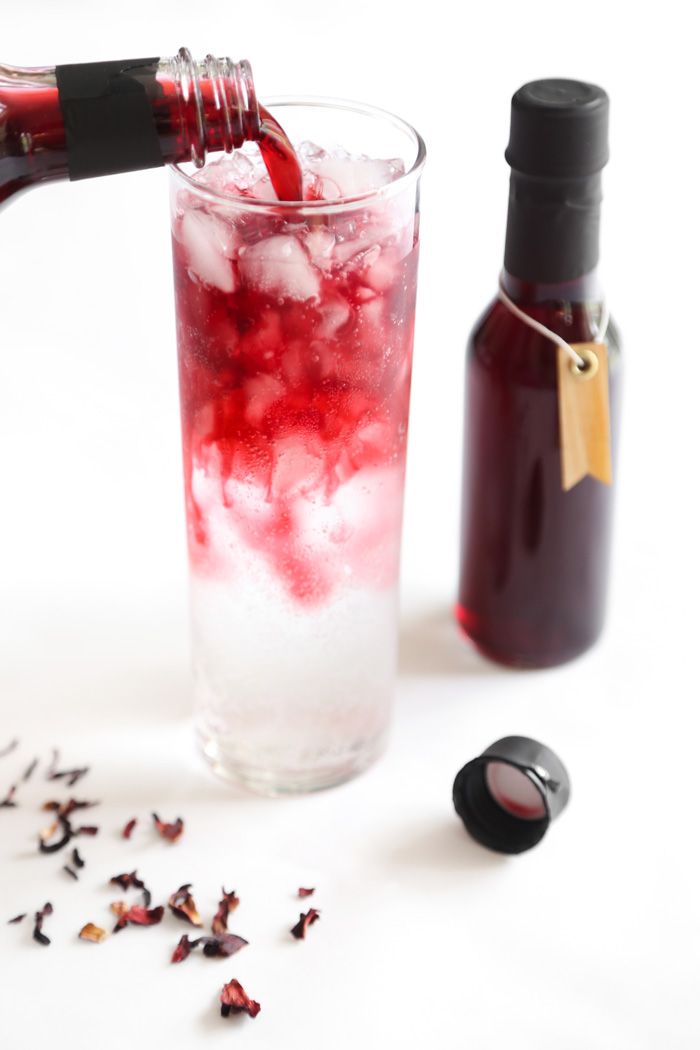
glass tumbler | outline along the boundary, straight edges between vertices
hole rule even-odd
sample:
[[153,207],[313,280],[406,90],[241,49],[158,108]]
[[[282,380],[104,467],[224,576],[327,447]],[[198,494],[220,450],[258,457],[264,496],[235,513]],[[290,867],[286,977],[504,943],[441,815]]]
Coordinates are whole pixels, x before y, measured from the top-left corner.
[[[230,194],[209,159],[203,170],[180,164],[171,168],[172,223],[184,471],[189,552],[196,727],[204,753],[217,772],[265,794],[310,791],[342,782],[368,766],[383,751],[389,727],[397,657],[397,592],[418,252],[418,186],[425,155],[423,140],[409,125],[387,113],[354,103],[309,98],[273,100],[266,105],[301,149],[301,159],[329,155],[317,193],[326,199],[286,202]],[[251,161],[233,159],[239,170]]]

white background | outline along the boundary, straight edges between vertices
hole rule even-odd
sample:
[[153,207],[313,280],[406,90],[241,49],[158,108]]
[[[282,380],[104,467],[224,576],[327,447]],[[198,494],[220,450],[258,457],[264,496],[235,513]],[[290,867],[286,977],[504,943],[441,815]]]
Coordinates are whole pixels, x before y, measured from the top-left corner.
[[[424,132],[430,154],[423,185],[423,237],[405,532],[403,652],[395,731],[387,759],[355,783],[312,798],[274,802],[241,797],[212,779],[195,754],[189,734],[186,586],[166,177],[162,171],[35,190],[0,215],[0,745],[18,734],[23,749],[0,761],[0,791],[31,758],[56,743],[68,762],[94,764],[79,792],[102,800],[100,837],[83,845],[88,864],[78,886],[60,874],[61,859],[37,857],[34,839],[49,786],[38,778],[26,787],[17,810],[0,810],[0,1044],[13,1050],[225,1046],[353,1050],[360,1046],[574,1050],[690,1050],[700,1044],[697,757],[698,500],[698,247],[697,46],[689,3],[552,2],[469,4],[323,0],[314,4],[159,1],[3,2],[2,59],[21,65],[174,53],[179,46],[252,59],[259,95],[304,92],[354,97],[397,111]],[[602,82],[612,97],[612,159],[605,178],[603,261],[610,303],[625,336],[627,367],[613,591],[608,633],[593,653],[569,667],[545,673],[504,673],[473,657],[449,620],[456,573],[464,342],[470,325],[494,290],[502,253],[508,174],[504,159],[511,92],[527,79],[549,74]],[[451,811],[450,784],[459,766],[501,735],[521,732],[550,742],[571,768],[572,805],[535,852],[506,860],[472,845]],[[167,965],[168,952],[183,930],[174,920],[93,946],[75,940],[84,921],[107,922],[107,877],[136,866],[160,898],[192,880],[202,912],[210,912],[222,880],[243,897],[232,927],[252,944],[232,960]],[[258,1019],[223,1022],[217,1015],[217,989],[235,975],[264,1007]],[[301,944],[286,933],[300,909],[293,893],[299,884],[314,884],[323,917]],[[49,949],[33,945],[27,925],[4,926],[3,917],[34,910],[49,898],[55,905]],[[146,821],[152,807],[187,819],[185,838],[175,847],[154,840]],[[133,814],[142,819],[132,843],[121,843],[117,829]]]

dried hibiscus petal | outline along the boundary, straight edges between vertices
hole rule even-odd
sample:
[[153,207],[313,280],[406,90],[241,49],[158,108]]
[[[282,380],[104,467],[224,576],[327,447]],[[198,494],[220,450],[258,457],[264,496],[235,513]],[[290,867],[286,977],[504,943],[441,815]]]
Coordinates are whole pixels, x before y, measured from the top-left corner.
[[47,779],[51,780],[66,779],[68,786],[73,786],[84,776],[89,772],[89,767],[83,767],[60,771],[56,769],[59,758],[59,752],[55,748],[52,753],[52,758],[51,763],[47,772]]
[[315,888],[306,888],[300,887],[298,890],[298,898],[306,898],[310,896],[315,892]]
[[53,800],[49,800],[43,804],[42,809],[46,811],[55,811],[58,817],[69,817],[77,810],[98,806],[100,802],[87,800],[79,800],[71,797],[70,799],[64,802]]
[[305,939],[308,928],[320,918],[320,912],[314,908],[310,908],[306,913],[301,913],[298,922],[290,931],[293,936],[298,939]]
[[47,902],[41,910],[35,913],[35,922],[33,930],[33,938],[42,945],[47,946],[51,943],[50,939],[42,932],[43,922],[45,918],[53,913],[53,908],[50,902]]
[[19,744],[19,740],[15,738],[7,745],[0,751],[0,758],[7,756],[15,750]]
[[23,774],[22,779],[23,783],[24,782],[28,781],[34,772],[38,764],[38,758],[34,758]]
[[[69,818],[77,810],[93,807],[99,803],[85,800],[77,800],[72,798],[65,802],[51,800],[44,803],[42,810],[55,812],[57,818],[52,825],[40,833],[39,850],[45,853],[54,853],[64,848],[73,837],[81,834],[96,835],[99,829],[95,826],[84,826],[74,829]],[[60,829],[61,833],[55,842],[51,841]]]
[[124,827],[121,834],[123,838],[128,840],[131,836],[134,829],[137,823],[137,818],[131,818]]
[[91,923],[86,923],[80,931],[78,936],[81,939],[95,943],[101,943],[107,936],[107,931]]
[[17,803],[13,800],[17,790],[17,785],[13,783],[10,787],[4,799],[0,803],[0,808],[13,808],[17,806]]
[[85,860],[81,857],[77,848],[74,848],[72,852],[72,861],[74,866],[78,868],[83,868],[85,865]]
[[155,812],[152,815],[154,823],[160,835],[167,840],[171,842],[176,842],[182,835],[184,828],[184,821],[179,817],[172,823],[168,823],[161,820]]
[[113,932],[117,932],[129,924],[141,926],[151,926],[161,922],[164,912],[163,906],[159,906],[153,909],[149,909],[141,905],[128,906],[123,902],[114,902],[111,907],[118,919]]
[[237,1014],[245,1012],[252,1018],[256,1017],[261,1009],[260,1004],[249,998],[240,983],[234,979],[223,986],[220,996],[221,1008],[221,1015],[226,1018],[230,1013]]
[[70,877],[77,881],[79,877],[75,870],[68,865],[64,865],[63,869]]
[[22,913],[8,920],[8,924],[17,924],[21,922],[25,918],[27,913]]
[[[40,834],[39,843],[39,848],[40,852],[49,854],[57,852],[64,848],[70,841],[73,836],[73,831],[71,827],[70,822],[66,817],[61,816],[56,822]],[[60,833],[59,838],[54,841],[51,841],[59,830],[60,827]]]
[[228,932],[228,915],[238,907],[240,900],[237,896],[235,891],[227,892],[222,886],[222,898],[219,903],[216,913],[212,922],[212,932],[216,935],[222,935]]
[[204,955],[211,958],[220,957],[228,957],[234,954],[249,943],[248,941],[238,935],[227,933],[219,936],[205,937],[199,938],[198,943],[201,944]]
[[147,909],[150,906],[152,898],[151,892],[147,888],[144,883],[138,876],[136,870],[132,871],[134,872],[121,874],[113,877],[109,880],[111,884],[116,884],[125,891],[132,888],[143,891],[144,904]]
[[202,921],[197,909],[193,898],[190,892],[191,884],[184,884],[174,893],[169,897],[168,904],[173,914],[178,918],[188,922],[194,926],[202,926]]
[[200,940],[190,940],[186,933],[180,939],[171,957],[171,963],[179,963],[188,957],[191,951],[198,946]]
[[209,958],[219,958],[230,957],[250,942],[235,934],[226,933],[218,936],[206,936],[191,940],[185,934],[181,938],[172,955],[171,962],[175,963],[183,961],[193,951],[201,946],[204,955]]

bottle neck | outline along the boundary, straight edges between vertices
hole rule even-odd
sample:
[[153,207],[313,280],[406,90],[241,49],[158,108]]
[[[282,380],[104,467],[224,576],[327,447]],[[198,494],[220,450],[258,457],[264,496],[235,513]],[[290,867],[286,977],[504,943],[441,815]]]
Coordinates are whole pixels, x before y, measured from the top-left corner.
[[258,141],[261,133],[261,117],[250,64],[246,59],[235,63],[229,58],[215,58],[211,55],[200,61],[194,61],[188,49],[182,48],[174,58],[160,59],[155,77],[165,105],[154,104],[154,115],[166,162],[179,162],[190,160],[199,167],[205,163],[208,153],[223,151],[229,153],[247,141]]
[[210,57],[196,62],[185,48],[177,56],[28,69],[0,65],[0,203],[17,192],[43,181],[65,178],[79,179],[189,161],[202,166],[209,152],[234,150],[247,140],[257,141],[261,134],[261,117],[249,63]]
[[523,280],[504,269],[501,274],[500,283],[509,298],[521,306],[526,305],[533,306],[556,303],[598,303],[603,301],[603,293],[598,271],[595,269],[569,281],[547,283]]
[[520,290],[534,295],[533,287],[571,285],[594,273],[599,259],[599,235],[601,192],[601,172],[581,178],[555,178],[526,175],[513,170],[511,174],[504,265],[505,272],[524,287]]

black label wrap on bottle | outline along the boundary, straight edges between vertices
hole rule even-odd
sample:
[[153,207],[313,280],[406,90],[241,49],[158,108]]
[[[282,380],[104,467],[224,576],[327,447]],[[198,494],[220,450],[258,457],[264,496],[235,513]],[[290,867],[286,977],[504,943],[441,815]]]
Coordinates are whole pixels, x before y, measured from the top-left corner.
[[504,266],[507,273],[526,281],[548,283],[570,281],[592,271],[598,263],[601,192],[601,173],[583,178],[537,178],[513,171],[511,175]]
[[162,166],[163,160],[152,108],[152,100],[162,93],[156,79],[159,57],[141,59],[65,65],[56,67],[56,77],[60,103],[65,127],[66,145],[70,179],[74,180]]

